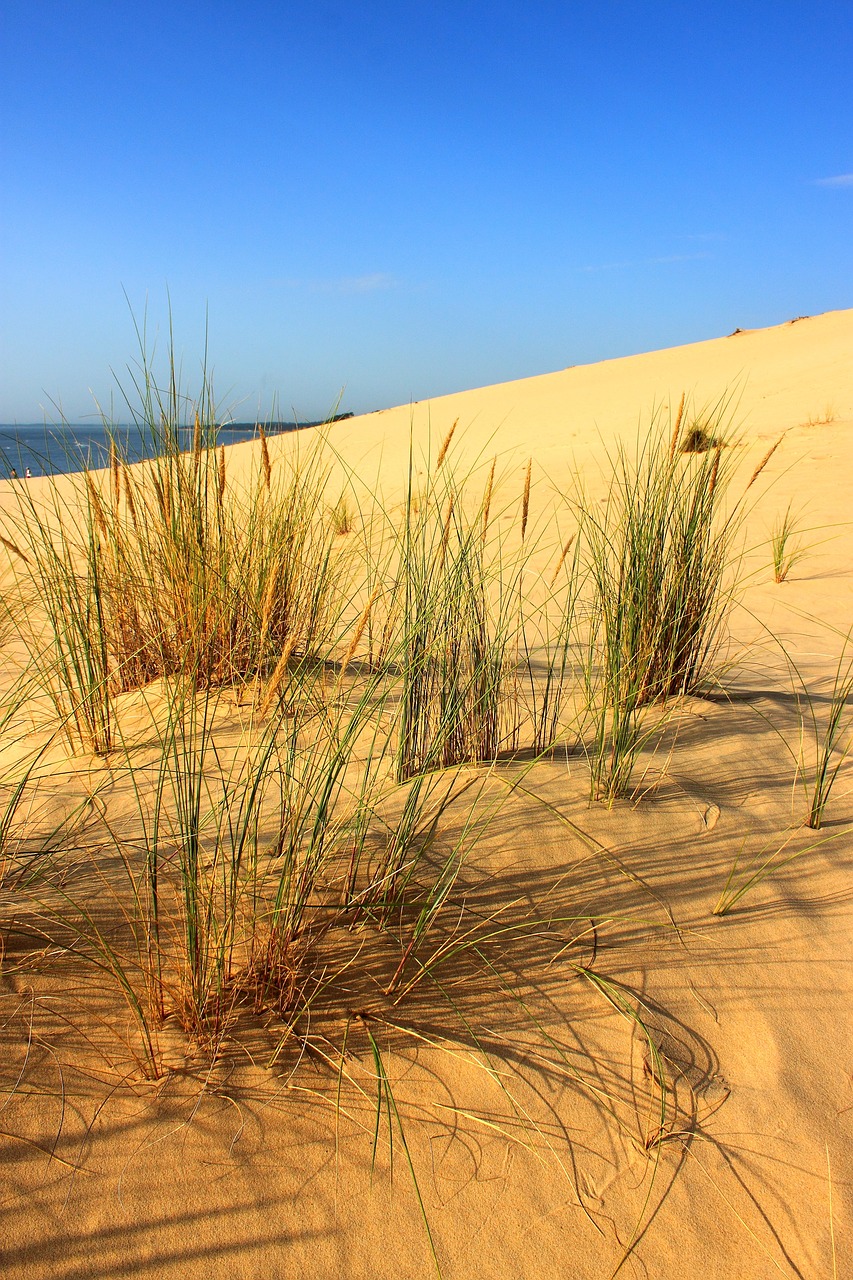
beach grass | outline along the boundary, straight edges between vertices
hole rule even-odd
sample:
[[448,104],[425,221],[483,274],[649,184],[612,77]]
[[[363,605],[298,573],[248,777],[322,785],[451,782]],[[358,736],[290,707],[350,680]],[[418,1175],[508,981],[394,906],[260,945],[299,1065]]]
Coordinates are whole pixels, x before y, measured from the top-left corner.
[[787,580],[792,570],[807,554],[807,548],[800,543],[800,524],[789,503],[784,513],[775,523],[771,536],[771,549],[775,583],[781,583]]
[[[218,436],[219,414],[207,374],[194,396],[183,392],[173,356],[161,386],[146,356],[131,379],[135,420],[152,443],[150,460],[130,466],[114,437],[107,469],[13,487],[3,518],[7,635],[28,654],[24,674],[4,706],[9,724],[39,695],[27,761],[7,784],[0,822],[0,889],[26,887],[16,908],[47,956],[72,955],[104,979],[131,1019],[133,1060],[141,1077],[166,1079],[172,1035],[211,1065],[239,1050],[263,1027],[270,1071],[290,1055],[296,1074],[317,1023],[321,1057],[337,1069],[337,1109],[344,1086],[365,1092],[349,1055],[358,1037],[374,1077],[373,1161],[382,1125],[403,1148],[434,1268],[441,1264],[381,1026],[404,1042],[438,1044],[441,1037],[417,1017],[421,1004],[453,1021],[452,1053],[476,1057],[529,1138],[564,1160],[522,1087],[509,1084],[483,1008],[467,1006],[465,985],[478,983],[510,1006],[525,1034],[518,1060],[529,1054],[593,1099],[652,1169],[644,1206],[623,1250],[627,1257],[646,1217],[663,1144],[677,1129],[674,1095],[645,1004],[597,966],[597,941],[620,917],[573,904],[584,876],[568,869],[551,886],[522,882],[510,856],[500,870],[482,871],[478,851],[492,838],[502,850],[506,802],[535,792],[536,768],[584,756],[591,801],[641,800],[637,769],[688,701],[718,682],[740,575],[739,538],[745,498],[780,442],[755,467],[739,500],[729,499],[737,455],[725,397],[711,411],[656,413],[632,445],[616,445],[604,461],[604,499],[592,496],[583,478],[544,513],[534,458],[513,474],[494,458],[461,464],[458,421],[420,458],[412,435],[401,503],[385,505],[319,438],[283,449],[260,428],[251,461],[239,470]],[[525,954],[563,983],[578,980],[632,1029],[647,1062],[642,1122],[619,1093],[597,1061],[585,1072],[521,991]],[[847,708],[853,682],[847,635],[825,717],[801,680],[801,717],[815,744],[808,825],[818,828],[848,748]],[[25,859],[31,799],[63,751],[75,769],[101,770],[78,804],[85,821],[70,843],[71,810]],[[724,916],[772,872],[811,850],[782,846],[734,866],[713,913]],[[608,850],[548,800],[541,803],[588,859],[614,866]],[[781,565],[792,566],[791,526],[781,545]]]
[[731,458],[727,427],[728,400],[721,400],[704,430],[711,444],[699,449],[694,438],[696,427],[689,428],[685,450],[685,398],[674,416],[655,415],[649,432],[639,436],[633,454],[621,444],[607,460],[605,499],[599,508],[586,497],[581,484],[575,501],[586,551],[586,567],[593,589],[587,630],[585,672],[588,703],[593,730],[589,751],[592,796],[609,801],[631,793],[636,758],[649,741],[649,706],[696,693],[708,684],[725,638],[725,625],[734,587],[736,513],[724,510]]
[[[821,699],[811,691],[790,656],[789,661],[796,680],[796,690],[803,730],[799,769],[808,797],[807,827],[821,829],[832,789],[853,745],[851,737],[850,700],[853,693],[853,652],[851,648],[851,632],[841,638],[842,643],[834,673],[832,687],[827,697]],[[807,756],[807,743],[814,746],[810,762]],[[823,702],[827,704],[825,711],[820,710]]]

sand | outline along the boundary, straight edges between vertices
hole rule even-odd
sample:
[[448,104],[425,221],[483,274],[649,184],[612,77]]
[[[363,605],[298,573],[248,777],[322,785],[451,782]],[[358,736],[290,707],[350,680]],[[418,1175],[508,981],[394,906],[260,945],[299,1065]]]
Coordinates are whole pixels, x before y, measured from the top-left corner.
[[[803,832],[803,792],[794,786],[799,721],[786,667],[766,628],[783,641],[813,688],[826,693],[853,611],[853,530],[849,521],[853,451],[853,310],[462,393],[349,420],[330,430],[343,485],[348,469],[378,483],[390,504],[402,492],[410,434],[428,459],[457,418],[456,462],[485,465],[496,455],[505,508],[514,522],[528,457],[533,459],[533,517],[547,511],[579,471],[594,494],[605,450],[686,391],[697,407],[728,395],[739,436],[735,493],[775,441],[782,440],[756,484],[744,530],[745,586],[733,623],[726,697],[690,700],[675,740],[650,763],[642,799],[590,805],[582,764],[542,760],[504,802],[472,857],[470,891],[489,911],[519,912],[536,903],[553,928],[511,937],[501,948],[501,982],[464,968],[448,978],[458,1016],[441,999],[420,995],[380,1021],[353,1019],[348,1070],[365,1094],[349,1086],[339,1110],[332,1050],[341,1017],[321,1011],[302,1048],[267,1066],[274,1040],[250,1026],[213,1066],[176,1039],[163,1054],[171,1068],[160,1081],[144,1081],[128,1049],[133,1033],[124,1007],[109,986],[67,955],[57,973],[21,963],[26,947],[11,929],[0,989],[0,1136],[3,1274],[10,1277],[420,1277],[440,1272],[447,1280],[633,1276],[673,1280],[845,1276],[853,1258],[853,1017],[853,768],[841,766],[822,833]],[[712,913],[734,862],[766,857],[785,843],[803,855],[774,870],[726,917]],[[772,581],[769,530],[791,502],[808,551],[784,584]],[[382,1048],[401,1124],[386,1110],[373,1159],[375,1072],[368,1030]],[[253,445],[229,450],[229,476],[251,463]],[[352,989],[350,1009],[371,1012],[371,991]],[[640,1014],[659,1057],[653,1054],[627,1009]]]

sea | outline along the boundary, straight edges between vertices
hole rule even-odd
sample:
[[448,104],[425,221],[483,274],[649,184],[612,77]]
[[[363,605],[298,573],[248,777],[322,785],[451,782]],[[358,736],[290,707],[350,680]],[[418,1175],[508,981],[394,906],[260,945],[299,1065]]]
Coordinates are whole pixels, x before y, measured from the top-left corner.
[[[115,439],[121,455],[130,463],[153,456],[154,444],[150,434],[133,425],[88,425],[0,424],[0,479],[18,477],[62,474],[108,466],[110,435]],[[218,430],[217,443],[229,444],[256,438],[258,429],[254,423],[225,424]],[[264,425],[264,431],[269,436],[319,424],[311,423],[273,422]],[[193,427],[180,429],[181,446],[187,449],[192,447]]]

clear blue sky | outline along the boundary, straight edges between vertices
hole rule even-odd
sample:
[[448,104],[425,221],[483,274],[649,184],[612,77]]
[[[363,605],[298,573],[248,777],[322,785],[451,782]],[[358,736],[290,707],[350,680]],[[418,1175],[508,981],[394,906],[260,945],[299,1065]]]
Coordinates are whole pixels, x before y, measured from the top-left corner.
[[320,416],[345,386],[343,406],[358,411],[785,320],[798,314],[853,306],[853,10],[849,1],[733,0],[705,3],[628,0],[456,0],[300,0],[220,2],[3,0],[0,21],[0,421],[38,421],[51,396],[74,421],[111,393],[110,368],[122,369],[135,354],[128,303],[163,333],[169,289],[178,346],[189,374],[198,369],[207,308],[217,391],[245,416],[267,411],[276,392],[283,415]]

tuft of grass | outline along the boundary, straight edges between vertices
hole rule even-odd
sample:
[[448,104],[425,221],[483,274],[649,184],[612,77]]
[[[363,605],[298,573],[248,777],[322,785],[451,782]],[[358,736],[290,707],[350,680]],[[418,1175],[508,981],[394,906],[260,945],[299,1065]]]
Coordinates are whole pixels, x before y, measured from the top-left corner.
[[582,543],[576,532],[565,540],[550,577],[545,578],[546,594],[541,606],[533,611],[524,599],[522,606],[524,615],[520,629],[524,650],[524,664],[527,676],[529,717],[532,723],[532,746],[535,754],[539,755],[551,749],[559,739],[563,725],[563,715],[574,674],[570,653],[578,638],[581,593],[584,585]]
[[827,425],[833,422],[837,419],[837,413],[835,405],[831,402],[827,402],[824,407],[822,413],[810,414],[802,425],[806,427],[810,427],[822,425]]
[[768,854],[770,845],[766,845],[744,865],[737,857],[728,875],[725,884],[713,909],[713,915],[726,916],[743,898],[774,872],[811,853],[833,840],[851,833],[851,828],[846,828],[790,851],[790,845],[797,835],[796,831],[790,833],[788,837]]
[[190,1039],[215,1057],[240,1008],[271,1012],[286,1021],[300,1011],[313,946],[346,906],[335,887],[343,857],[356,858],[355,843],[366,841],[376,786],[384,779],[382,743],[362,762],[362,733],[371,721],[384,722],[371,684],[358,698],[329,704],[324,666],[304,664],[293,675],[291,697],[268,716],[251,706],[235,720],[234,704],[219,688],[200,688],[191,667],[151,694],[149,735],[156,743],[156,755],[147,770],[138,766],[132,744],[122,741],[114,762],[115,775],[124,777],[136,805],[132,821],[116,824],[105,818],[112,854],[112,874],[102,872],[97,850],[91,852],[91,874],[99,890],[93,898],[62,885],[53,914],[76,935],[76,950],[115,982],[137,1023],[147,1075],[160,1075],[158,1033],[165,1019],[174,1018]]
[[679,444],[679,448],[682,453],[705,453],[720,447],[725,442],[699,421],[695,421],[686,431]]
[[331,522],[334,533],[340,537],[348,534],[352,531],[354,524],[354,516],[348,496],[344,493],[339,498],[336,504],[331,510]]
[[119,694],[191,668],[200,687],[229,684],[241,687],[268,676],[285,654],[300,658],[325,649],[347,603],[349,559],[323,518],[328,472],[321,447],[305,451],[299,443],[282,460],[274,460],[262,427],[257,471],[240,488],[228,484],[226,453],[216,437],[219,414],[207,373],[195,398],[182,392],[172,350],[163,384],[158,383],[143,345],[139,369],[132,372],[126,404],[153,457],[130,467],[115,437],[110,440],[110,464],[105,472],[51,480],[38,497],[29,486],[17,485],[3,540],[15,570],[20,600],[14,614],[44,688],[74,746],[103,755],[114,749],[114,698]]
[[853,745],[850,729],[850,700],[853,693],[853,652],[851,648],[852,631],[844,636],[834,675],[832,689],[827,700],[828,708],[824,722],[818,711],[819,700],[810,691],[790,658],[790,662],[798,681],[797,698],[804,730],[804,738],[810,737],[814,745],[814,764],[811,773],[811,785],[807,783],[805,762],[801,759],[800,766],[808,799],[807,827],[817,830],[821,828],[827,803],[837,776]]
[[[590,758],[592,795],[609,800],[630,793],[633,764],[644,741],[645,706],[695,692],[707,682],[721,644],[731,595],[730,575],[736,519],[721,509],[729,476],[728,453],[720,442],[711,451],[685,454],[677,446],[684,404],[679,406],[676,430],[669,432],[657,414],[631,456],[621,445],[609,460],[609,485],[601,514],[580,496],[578,503],[593,594],[588,630],[586,670],[587,694],[595,728]],[[727,401],[717,405],[716,432],[723,439]]]
[[482,826],[479,783],[456,836],[446,847],[438,838],[440,824],[477,780],[432,772],[399,787],[391,769],[396,718],[387,713],[392,690],[384,670],[350,679],[344,666],[330,685],[330,662],[302,660],[288,670],[286,695],[240,707],[221,688],[200,684],[193,666],[146,691],[149,724],[146,739],[156,750],[149,766],[137,764],[137,748],[119,734],[111,768],[135,800],[133,818],[114,822],[103,812],[109,851],[95,845],[84,855],[90,888],[70,886],[59,864],[41,904],[42,915],[74,938],[74,949],[116,985],[137,1026],[143,1071],[156,1079],[161,1073],[160,1029],[173,1019],[193,1043],[215,1058],[243,1012],[274,1017],[287,1027],[310,1014],[315,960],[330,933],[343,928],[368,930],[394,957],[386,994],[416,982],[421,953],[447,907],[451,893]]
[[792,512],[790,503],[783,516],[777,520],[771,535],[771,548],[775,583],[781,583],[786,581],[791,571],[807,554],[807,550],[798,541],[800,530],[799,522]]
[[[416,502],[414,483],[414,462],[410,454],[408,491],[396,548],[397,565],[391,591],[398,603],[391,609],[399,620],[392,652],[401,676],[400,721],[396,769],[400,782],[432,769],[494,760],[500,750],[517,744],[518,724],[516,689],[511,673],[518,633],[518,567],[492,561],[486,533],[493,488],[492,470],[482,499],[471,505],[466,489],[446,467],[429,474]],[[529,488],[526,484],[522,520],[526,530]]]
[[[144,418],[143,429],[153,433],[156,451],[153,463],[126,470],[125,501],[111,512],[108,543],[112,573],[111,641],[118,669],[128,672],[132,684],[180,670],[187,653],[192,653],[200,684],[242,683],[268,673],[286,645],[304,655],[323,645],[333,629],[346,558],[334,547],[334,532],[322,519],[327,472],[319,450],[306,455],[300,445],[274,465],[265,434],[260,434],[259,470],[239,492],[228,487],[224,453],[217,447],[216,416],[210,389],[205,387],[196,411],[197,443],[191,454],[180,451],[176,403],[168,403],[158,426],[153,418]],[[136,589],[130,602],[122,588],[130,581]],[[150,380],[140,391],[145,398],[152,394]]]
[[687,400],[686,393],[682,393],[670,437],[669,456],[671,462],[677,449],[683,453],[704,453],[725,443],[724,438],[714,434],[719,425],[717,417],[719,407],[692,412]]
[[67,496],[51,481],[45,497],[36,498],[28,485],[14,486],[14,505],[7,517],[6,546],[15,580],[4,600],[12,622],[27,647],[37,682],[49,699],[71,746],[105,756],[113,747],[113,695],[107,623],[108,572],[103,541],[104,511],[89,471],[84,471]]

